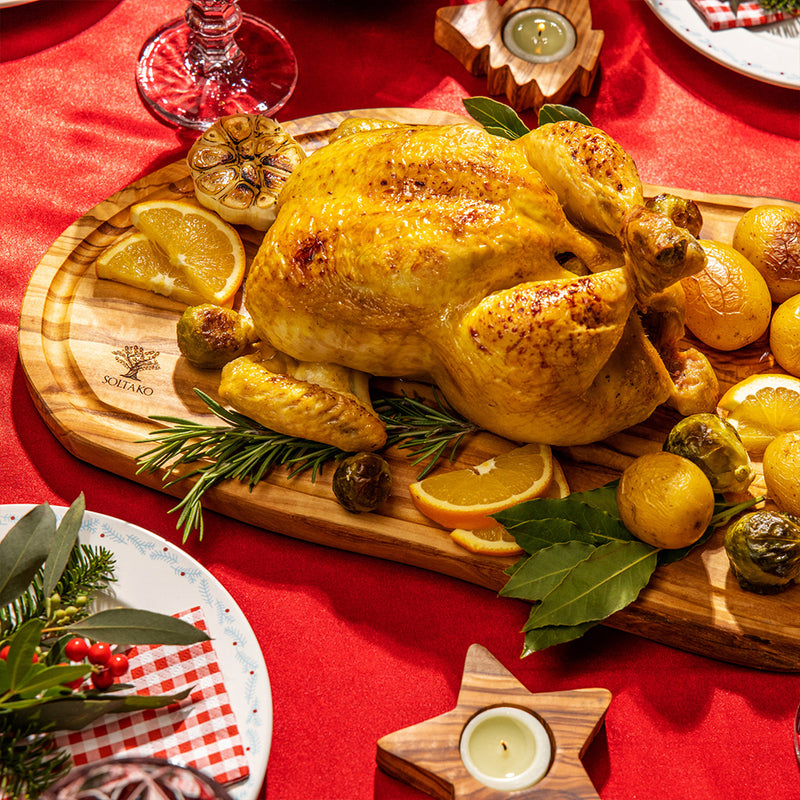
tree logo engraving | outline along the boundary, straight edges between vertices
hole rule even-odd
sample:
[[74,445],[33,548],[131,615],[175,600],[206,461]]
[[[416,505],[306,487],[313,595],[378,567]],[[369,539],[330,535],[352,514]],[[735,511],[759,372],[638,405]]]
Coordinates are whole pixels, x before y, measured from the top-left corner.
[[139,372],[143,371],[160,369],[157,359],[159,355],[159,351],[151,350],[146,351],[140,345],[128,345],[122,350],[116,350],[112,352],[118,362],[128,370],[120,375],[125,378],[129,378],[133,380],[140,381]]

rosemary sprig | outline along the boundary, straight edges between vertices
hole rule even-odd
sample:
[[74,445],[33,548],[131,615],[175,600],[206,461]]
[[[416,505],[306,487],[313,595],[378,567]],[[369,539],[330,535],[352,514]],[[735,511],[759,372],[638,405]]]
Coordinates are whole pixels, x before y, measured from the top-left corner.
[[[169,424],[169,428],[152,431],[147,441],[158,441],[157,445],[137,458],[141,465],[136,473],[150,473],[165,467],[163,479],[165,488],[187,479],[197,478],[188,492],[171,511],[181,511],[176,526],[183,533],[183,542],[197,529],[201,540],[204,532],[202,498],[208,490],[228,478],[247,483],[250,490],[275,466],[290,467],[289,478],[311,469],[311,481],[315,480],[326,462],[344,457],[344,451],[332,446],[278,433],[262,426],[242,414],[226,409],[196,387],[194,392],[225,425],[215,426],[168,416],[152,416],[151,419]],[[384,396],[374,403],[375,410],[387,427],[387,446],[396,445],[401,449],[410,449],[415,465],[427,459],[428,463],[418,477],[423,478],[449,450],[450,462],[464,437],[480,429],[445,406],[436,394],[436,408],[409,397]],[[178,467],[197,463],[195,468],[176,475]]]
[[[168,416],[151,416],[154,420],[168,423],[173,427],[151,432],[151,438],[160,444],[138,457],[141,465],[137,473],[151,473],[165,466],[164,485],[169,486],[187,479],[197,477],[190,490],[172,511],[181,511],[176,527],[184,531],[183,542],[197,528],[201,540],[204,532],[201,501],[204,494],[223,480],[234,479],[247,482],[250,490],[275,466],[290,466],[290,478],[310,469],[313,481],[326,462],[344,455],[343,451],[332,446],[285,435],[269,430],[243,415],[225,408],[201,391],[195,388],[196,394],[225,425],[213,426]],[[195,469],[171,478],[179,466],[202,461]]]
[[457,449],[465,437],[481,429],[444,404],[438,393],[434,393],[436,408],[407,396],[383,396],[374,403],[375,410],[387,426],[387,446],[397,445],[401,449],[408,449],[415,465],[427,460],[427,464],[418,476],[418,481],[429,473],[449,449],[449,462],[453,461]]

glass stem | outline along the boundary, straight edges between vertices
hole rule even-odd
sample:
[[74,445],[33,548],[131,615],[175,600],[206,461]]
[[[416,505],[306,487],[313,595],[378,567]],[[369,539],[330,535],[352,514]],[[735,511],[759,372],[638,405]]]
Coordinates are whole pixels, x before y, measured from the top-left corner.
[[232,75],[237,74],[246,57],[234,40],[234,36],[242,21],[242,14],[235,0],[192,0],[185,14],[186,23],[190,31],[187,58],[192,67],[204,76],[222,72]]

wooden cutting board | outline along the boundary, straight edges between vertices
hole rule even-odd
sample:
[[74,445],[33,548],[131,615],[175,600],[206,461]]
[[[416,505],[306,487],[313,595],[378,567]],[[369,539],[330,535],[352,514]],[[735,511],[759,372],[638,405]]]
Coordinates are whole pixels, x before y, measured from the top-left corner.
[[[183,307],[163,297],[95,278],[93,263],[99,253],[130,230],[130,206],[141,200],[192,196],[192,183],[183,160],[148,175],[90,210],[59,237],[35,269],[22,303],[18,351],[34,402],[50,429],[73,455],[99,467],[162,491],[160,475],[137,474],[137,459],[149,446],[142,442],[156,426],[149,414],[208,420],[205,407],[191,391],[194,386],[216,397],[218,373],[195,369],[179,356],[174,327]],[[355,515],[344,511],[332,497],[330,468],[314,482],[303,476],[289,480],[280,470],[249,492],[246,486],[232,481],[208,493],[205,506],[247,523],[296,538],[413,565],[497,590],[505,583],[504,570],[514,559],[472,555],[454,543],[446,532],[422,516],[414,507],[406,490],[418,471],[402,454],[389,452],[395,487],[389,502],[376,513]],[[771,670],[800,671],[800,584],[780,595],[764,597],[741,591],[731,575],[719,532],[708,544],[676,564],[660,568],[635,603],[606,620],[607,625],[673,646],[731,662]],[[660,449],[665,433],[679,417],[661,408],[647,422],[596,445],[555,450],[574,492],[600,486],[617,476],[637,454]],[[285,124],[308,152],[320,147],[341,120],[352,115],[376,116],[417,123],[447,123],[460,119],[448,113],[406,109],[376,109],[318,115]],[[682,190],[672,190],[699,202],[705,221],[703,237],[730,242],[736,221],[747,208],[770,200],[766,198],[708,195]],[[767,346],[763,341],[733,355],[710,354],[724,388],[753,372],[776,371]],[[456,464],[477,464],[511,444],[486,433],[471,438]],[[154,352],[150,369],[130,378],[120,360],[128,347]],[[255,231],[240,229],[250,259],[262,238]],[[181,497],[187,488],[179,485],[165,491]],[[663,188],[646,186],[649,197]]]

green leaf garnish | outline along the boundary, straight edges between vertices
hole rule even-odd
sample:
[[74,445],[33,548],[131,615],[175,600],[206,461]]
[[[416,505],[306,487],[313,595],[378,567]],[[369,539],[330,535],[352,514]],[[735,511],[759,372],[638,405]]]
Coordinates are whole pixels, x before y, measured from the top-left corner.
[[114,608],[103,610],[67,627],[71,633],[112,644],[139,645],[152,644],[185,645],[208,640],[210,636],[189,623],[174,617],[146,610],[125,608]]
[[[590,554],[573,565],[566,573],[560,583],[553,588],[531,612],[523,630],[552,625],[574,625],[602,620],[633,602],[649,580],[656,566],[657,558],[656,549],[642,542],[621,542],[617,541],[595,547]],[[568,545],[555,545],[554,548],[563,549]]]
[[49,596],[55,589],[66,567],[79,534],[81,524],[85,510],[85,499],[82,492],[64,515],[56,530],[55,536],[45,564],[42,591],[45,596]]
[[574,121],[587,126],[591,126],[590,120],[581,112],[573,107],[557,104],[545,104],[540,109],[538,117],[538,122],[539,126],[562,121]]
[[530,130],[511,107],[487,97],[470,97],[462,101],[468,113],[488,132],[494,135],[513,140],[525,135]]
[[534,606],[524,627],[525,638],[522,656],[561,643],[574,640],[612,614],[633,602],[649,581],[657,566],[678,560],[708,539],[716,528],[763,499],[759,497],[737,504],[729,504],[720,495],[716,498],[715,513],[703,537],[692,546],[674,550],[658,549],[636,539],[622,524],[616,502],[617,480],[596,489],[571,495],[562,499],[540,498],[523,503],[494,515],[528,554],[505,571],[510,577],[498,594],[527,601]]
[[34,508],[17,521],[0,543],[0,606],[7,605],[22,595],[31,582],[48,555],[54,534],[55,515],[47,503]]

